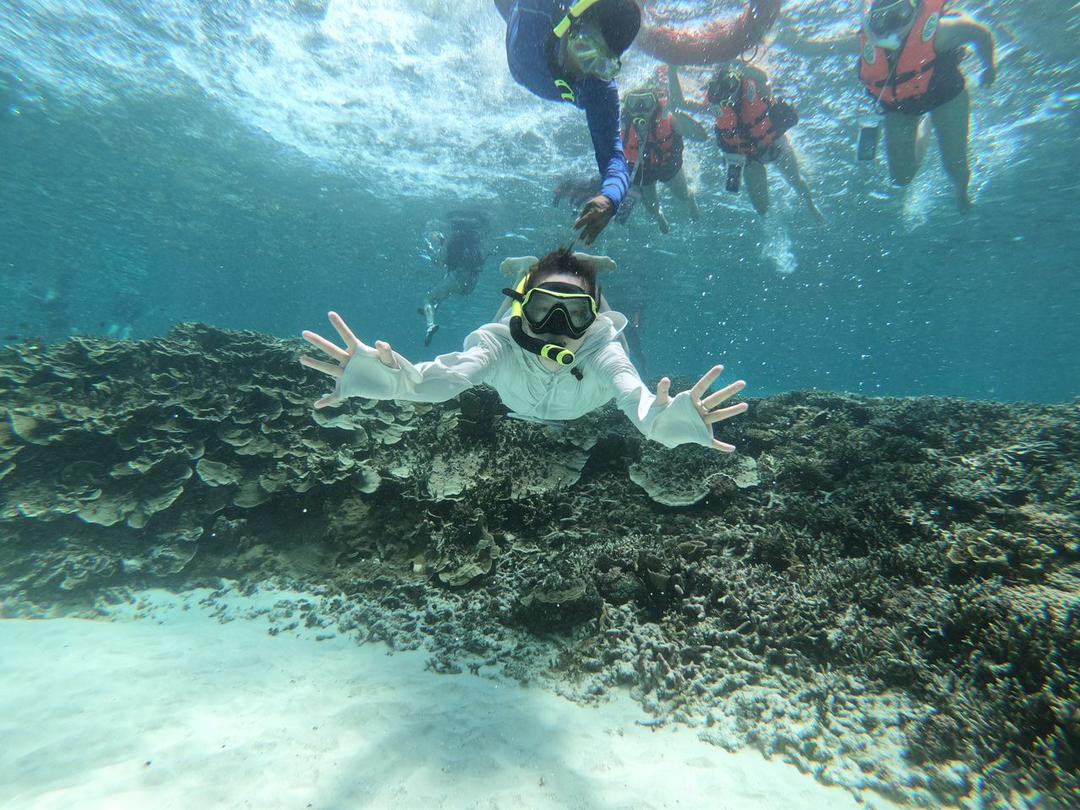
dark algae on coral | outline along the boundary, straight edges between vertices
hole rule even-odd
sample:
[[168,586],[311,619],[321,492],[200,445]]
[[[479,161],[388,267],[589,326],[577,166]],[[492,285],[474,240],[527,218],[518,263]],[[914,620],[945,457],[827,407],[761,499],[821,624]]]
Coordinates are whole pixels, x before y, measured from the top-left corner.
[[403,648],[427,648],[436,671],[491,668],[589,701],[626,686],[660,724],[687,723],[718,744],[777,752],[827,782],[874,790],[919,805],[1075,807],[1080,785],[1080,617],[1080,428],[1078,407],[989,404],[941,398],[881,399],[797,392],[759,400],[727,432],[740,451],[728,457],[695,447],[666,451],[646,442],[612,407],[558,429],[509,419],[493,392],[479,388],[443,405],[357,401],[334,413],[311,411],[319,384],[296,373],[299,343],[182,324],[161,341],[134,343],[78,338],[48,348],[29,343],[0,350],[1,606],[4,616],[82,613],[148,584],[181,589],[237,580],[241,587],[282,580],[317,596],[303,611],[306,623]]

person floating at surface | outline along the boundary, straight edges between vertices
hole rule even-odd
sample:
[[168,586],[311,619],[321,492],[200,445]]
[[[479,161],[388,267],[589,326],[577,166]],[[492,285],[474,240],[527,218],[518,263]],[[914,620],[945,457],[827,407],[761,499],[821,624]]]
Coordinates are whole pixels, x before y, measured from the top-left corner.
[[768,182],[766,164],[775,163],[780,172],[819,222],[824,222],[824,217],[816,206],[809,188],[802,176],[795,152],[786,133],[798,120],[798,114],[792,105],[773,96],[767,73],[751,64],[735,63],[719,68],[707,84],[706,104],[684,100],[676,70],[670,67],[669,74],[673,103],[682,108],[715,111],[715,127],[718,143],[729,166],[728,189],[737,193],[740,183],[733,179],[732,165],[745,173],[747,192],[756,211],[765,216],[769,206]]
[[436,402],[447,400],[482,382],[494,387],[505,405],[518,417],[540,421],[576,419],[614,399],[617,405],[646,437],[669,447],[693,443],[732,453],[734,446],[713,438],[713,424],[745,412],[747,403],[718,407],[746,387],[741,379],[711,394],[706,393],[724,369],[715,365],[691,389],[671,397],[669,377],[659,380],[655,395],[644,385],[619,339],[627,319],[617,311],[600,311],[601,294],[596,272],[615,267],[607,257],[591,257],[560,249],[539,260],[532,256],[505,260],[502,269],[509,274],[523,273],[514,287],[503,291],[512,300],[505,318],[482,326],[466,337],[463,351],[444,354],[429,362],[411,363],[381,340],[372,347],[360,342],[339,315],[331,311],[328,318],[346,345],[342,348],[309,330],[302,336],[333,362],[301,356],[301,364],[335,378],[335,390],[314,403],[317,409],[339,404],[348,397]]
[[692,219],[697,219],[700,212],[694,196],[688,185],[683,169],[684,134],[703,141],[708,137],[703,127],[687,115],[669,110],[666,100],[659,92],[646,86],[628,93],[623,100],[623,121],[622,136],[625,154],[632,171],[632,186],[640,189],[642,199],[658,223],[663,234],[670,232],[670,226],[662,210],[657,191],[657,182],[667,183],[676,196],[687,203]]
[[859,51],[859,78],[884,114],[885,145],[891,178],[896,185],[907,186],[914,178],[925,155],[928,142],[924,117],[928,112],[935,131],[945,171],[954,184],[959,208],[964,212],[971,207],[969,154],[970,98],[959,64],[971,44],[983,65],[980,84],[988,88],[996,78],[995,40],[991,29],[965,15],[946,13],[947,0],[873,0],[864,14],[860,32],[833,39],[781,42],[796,52],[813,55],[832,53],[834,49]]
[[495,0],[496,7],[507,22],[506,47],[508,65],[515,80],[536,95],[549,100],[569,102],[585,110],[597,164],[602,180],[600,191],[586,202],[573,227],[580,230],[584,244],[591,244],[612,219],[629,188],[630,173],[620,137],[618,89],[614,79],[621,67],[620,57],[634,40],[640,27],[641,11],[635,0],[579,0],[567,8],[564,0]]
[[419,312],[426,317],[425,346],[429,345],[439,327],[434,319],[439,305],[451,295],[467,296],[474,290],[486,257],[481,246],[481,231],[486,225],[486,217],[478,213],[455,211],[448,216],[450,226],[448,237],[443,238],[440,232],[428,239],[428,249],[432,252],[432,261],[445,267],[447,273],[441,284],[429,291]]

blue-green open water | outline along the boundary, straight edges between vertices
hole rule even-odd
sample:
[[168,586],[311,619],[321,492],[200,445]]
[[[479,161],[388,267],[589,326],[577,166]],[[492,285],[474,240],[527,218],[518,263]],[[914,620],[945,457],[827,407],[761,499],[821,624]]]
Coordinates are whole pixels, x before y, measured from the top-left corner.
[[[502,280],[491,258],[472,297],[451,299],[440,311],[441,330],[427,350],[416,306],[440,274],[419,255],[424,224],[463,203],[488,207],[493,225],[486,244],[500,254],[541,254],[567,238],[572,212],[551,206],[551,189],[565,173],[588,174],[594,166],[582,112],[536,99],[512,81],[505,67],[502,20],[486,0],[165,2],[2,0],[0,18],[0,320],[5,340],[129,331],[136,339],[160,335],[181,320],[295,336],[302,328],[324,329],[326,310],[339,309],[364,339],[384,338],[413,360],[458,348],[465,334],[496,311]],[[748,381],[752,395],[811,388],[879,395],[938,394],[1001,400],[1063,401],[1080,394],[1080,285],[1077,146],[1077,14],[1064,0],[965,4],[998,35],[1000,70],[995,87],[974,90],[972,135],[974,211],[960,216],[933,146],[921,176],[903,194],[890,189],[883,160],[870,167],[854,162],[853,121],[865,106],[851,58],[803,59],[777,46],[762,57],[781,93],[797,102],[803,119],[792,136],[830,227],[818,229],[777,176],[772,177],[773,209],[763,226],[744,199],[723,193],[715,144],[688,144],[688,169],[705,213],[694,225],[675,201],[665,203],[674,233],[664,237],[642,209],[627,226],[611,225],[597,246],[621,264],[606,287],[615,309],[641,305],[648,373],[697,374],[717,359]],[[784,3],[784,26],[805,35],[841,30],[855,19],[853,4]],[[631,51],[620,83],[627,88],[649,76],[656,63]]]

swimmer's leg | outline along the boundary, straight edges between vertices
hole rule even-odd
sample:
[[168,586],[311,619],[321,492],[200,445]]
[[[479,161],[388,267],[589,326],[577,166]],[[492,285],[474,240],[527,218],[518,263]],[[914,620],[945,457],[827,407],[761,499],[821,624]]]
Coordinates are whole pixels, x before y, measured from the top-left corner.
[[662,210],[658,196],[657,187],[657,183],[646,183],[641,186],[642,199],[648,209],[651,212],[658,223],[662,232],[666,234],[670,231],[670,227]]
[[754,208],[760,215],[765,216],[769,206],[769,196],[766,166],[756,159],[748,158],[744,170],[744,174],[746,189]]
[[796,154],[785,133],[777,142],[780,148],[775,162],[779,171],[790,185],[800,196],[809,210],[819,222],[824,222],[825,218],[815,204],[809,187],[802,176]]
[[970,102],[969,93],[965,90],[955,98],[930,112],[945,170],[955,186],[959,208],[963,211],[970,209],[971,203],[968,193],[968,188],[970,181],[969,144]]
[[461,286],[461,281],[457,274],[448,272],[440,285],[428,292],[419,313],[425,316],[426,324],[425,345],[429,345],[434,334],[438,331],[439,327],[435,320],[436,313],[438,306],[452,294],[459,293]]
[[925,133],[920,133],[921,115],[912,115],[895,112],[890,112],[885,115],[884,123],[886,147],[890,173],[893,183],[900,186],[905,186],[911,183],[917,173],[922,157],[925,152]]
[[669,186],[676,197],[686,202],[689,209],[691,218],[696,220],[700,215],[700,211],[695,196],[689,187],[685,174],[684,168],[680,168],[669,183]]

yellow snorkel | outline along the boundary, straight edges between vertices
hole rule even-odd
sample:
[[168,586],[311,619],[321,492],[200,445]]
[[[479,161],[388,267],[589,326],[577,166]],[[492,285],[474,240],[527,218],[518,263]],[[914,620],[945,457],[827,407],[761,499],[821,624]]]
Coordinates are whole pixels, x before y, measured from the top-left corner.
[[580,1],[571,6],[567,13],[554,28],[553,32],[556,37],[561,39],[569,32],[573,25],[573,22],[579,18],[592,7],[597,4],[601,0],[578,0]]

